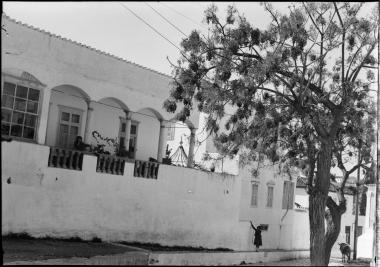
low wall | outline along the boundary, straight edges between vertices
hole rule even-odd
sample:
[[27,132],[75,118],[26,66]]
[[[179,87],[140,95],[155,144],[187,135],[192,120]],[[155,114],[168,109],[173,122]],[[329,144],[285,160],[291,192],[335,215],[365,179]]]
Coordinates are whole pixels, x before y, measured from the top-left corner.
[[83,170],[79,171],[47,167],[49,147],[15,141],[2,145],[2,234],[26,232],[35,237],[45,236],[66,237],[77,236],[88,240],[96,236],[107,241],[133,241],[159,243],[164,245],[199,246],[211,248],[222,247],[236,249],[240,246],[240,238],[237,231],[240,189],[240,180],[236,176],[213,173],[165,165],[160,165],[157,180],[133,177],[133,163],[126,163],[123,176],[99,173],[95,171],[97,157],[85,155],[83,161]]
[[308,258],[310,254],[309,251],[303,250],[297,251],[294,250],[290,251],[279,251],[257,252],[240,252],[198,253],[187,253],[189,252],[179,253],[175,252],[171,253],[151,253],[149,257],[149,265],[174,265],[178,266],[189,265],[213,265],[211,266],[220,265],[238,265],[244,262],[247,264],[252,263],[280,261],[304,258]]

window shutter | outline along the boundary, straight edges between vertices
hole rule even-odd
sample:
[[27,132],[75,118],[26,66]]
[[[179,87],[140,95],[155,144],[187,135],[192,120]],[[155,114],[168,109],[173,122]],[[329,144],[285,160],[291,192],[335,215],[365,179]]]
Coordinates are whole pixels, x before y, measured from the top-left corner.
[[293,209],[294,197],[294,183],[292,182],[288,182],[288,195],[289,193],[288,198],[288,207],[289,209]]
[[282,205],[282,209],[286,209],[287,205],[287,199],[288,193],[287,195],[288,189],[288,185],[286,181],[284,181],[283,192]]

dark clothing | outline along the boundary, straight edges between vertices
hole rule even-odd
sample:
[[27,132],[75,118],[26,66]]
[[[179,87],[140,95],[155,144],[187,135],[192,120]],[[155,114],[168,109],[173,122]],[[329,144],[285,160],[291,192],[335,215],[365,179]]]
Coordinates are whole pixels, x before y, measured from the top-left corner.
[[253,224],[252,223],[251,221],[251,226],[254,231],[255,231],[254,238],[254,244],[258,249],[261,245],[262,247],[262,239],[261,232],[261,228],[260,226],[256,227],[255,228]]
[[254,245],[257,247],[262,246],[262,241],[261,230],[259,229],[255,229]]

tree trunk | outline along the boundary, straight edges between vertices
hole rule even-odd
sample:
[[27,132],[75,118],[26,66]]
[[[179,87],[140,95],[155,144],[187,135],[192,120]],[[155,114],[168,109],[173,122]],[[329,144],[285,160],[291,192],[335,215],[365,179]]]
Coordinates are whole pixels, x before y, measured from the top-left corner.
[[324,266],[326,262],[326,248],[325,225],[325,212],[330,182],[330,174],[332,151],[332,143],[330,140],[326,140],[321,145],[320,151],[318,156],[317,165],[317,173],[313,188],[309,196],[309,213],[310,235],[310,257],[312,266]]
[[309,212],[310,234],[310,258],[312,266],[321,266],[325,265],[325,246],[326,242],[325,237],[325,211],[327,195],[326,195],[321,192],[315,191],[309,195]]
[[325,259],[325,263],[326,267],[329,263],[332,248],[336,241],[339,235],[341,227],[341,218],[346,209],[346,200],[343,198],[338,207],[336,204],[332,199],[331,197],[328,197],[327,201],[327,205],[328,209],[325,214],[326,224],[327,229],[326,230],[326,236]]

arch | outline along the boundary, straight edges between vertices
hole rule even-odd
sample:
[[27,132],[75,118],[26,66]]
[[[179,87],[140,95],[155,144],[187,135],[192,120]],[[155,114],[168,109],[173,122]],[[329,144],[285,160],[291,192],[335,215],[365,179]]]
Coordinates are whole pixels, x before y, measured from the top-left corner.
[[144,112],[142,111],[147,110],[152,113],[153,113],[156,118],[160,121],[163,121],[164,119],[164,118],[159,112],[152,108],[148,107],[140,109],[136,112]]
[[87,102],[91,101],[91,99],[89,95],[82,89],[76,86],[68,84],[63,84],[51,88],[51,91],[54,91],[66,93],[65,91],[69,90],[74,92],[71,92],[71,95],[76,97],[83,98],[83,100]]
[[124,110],[130,111],[129,107],[122,101],[114,97],[105,97],[100,99],[96,102],[101,102],[105,100],[110,100],[116,103],[121,108]]
[[7,76],[8,76],[27,82],[32,83],[40,87],[46,87],[45,83],[44,85],[39,79],[38,80],[35,76],[28,72],[17,68],[4,68],[3,70],[2,68],[2,73]]

